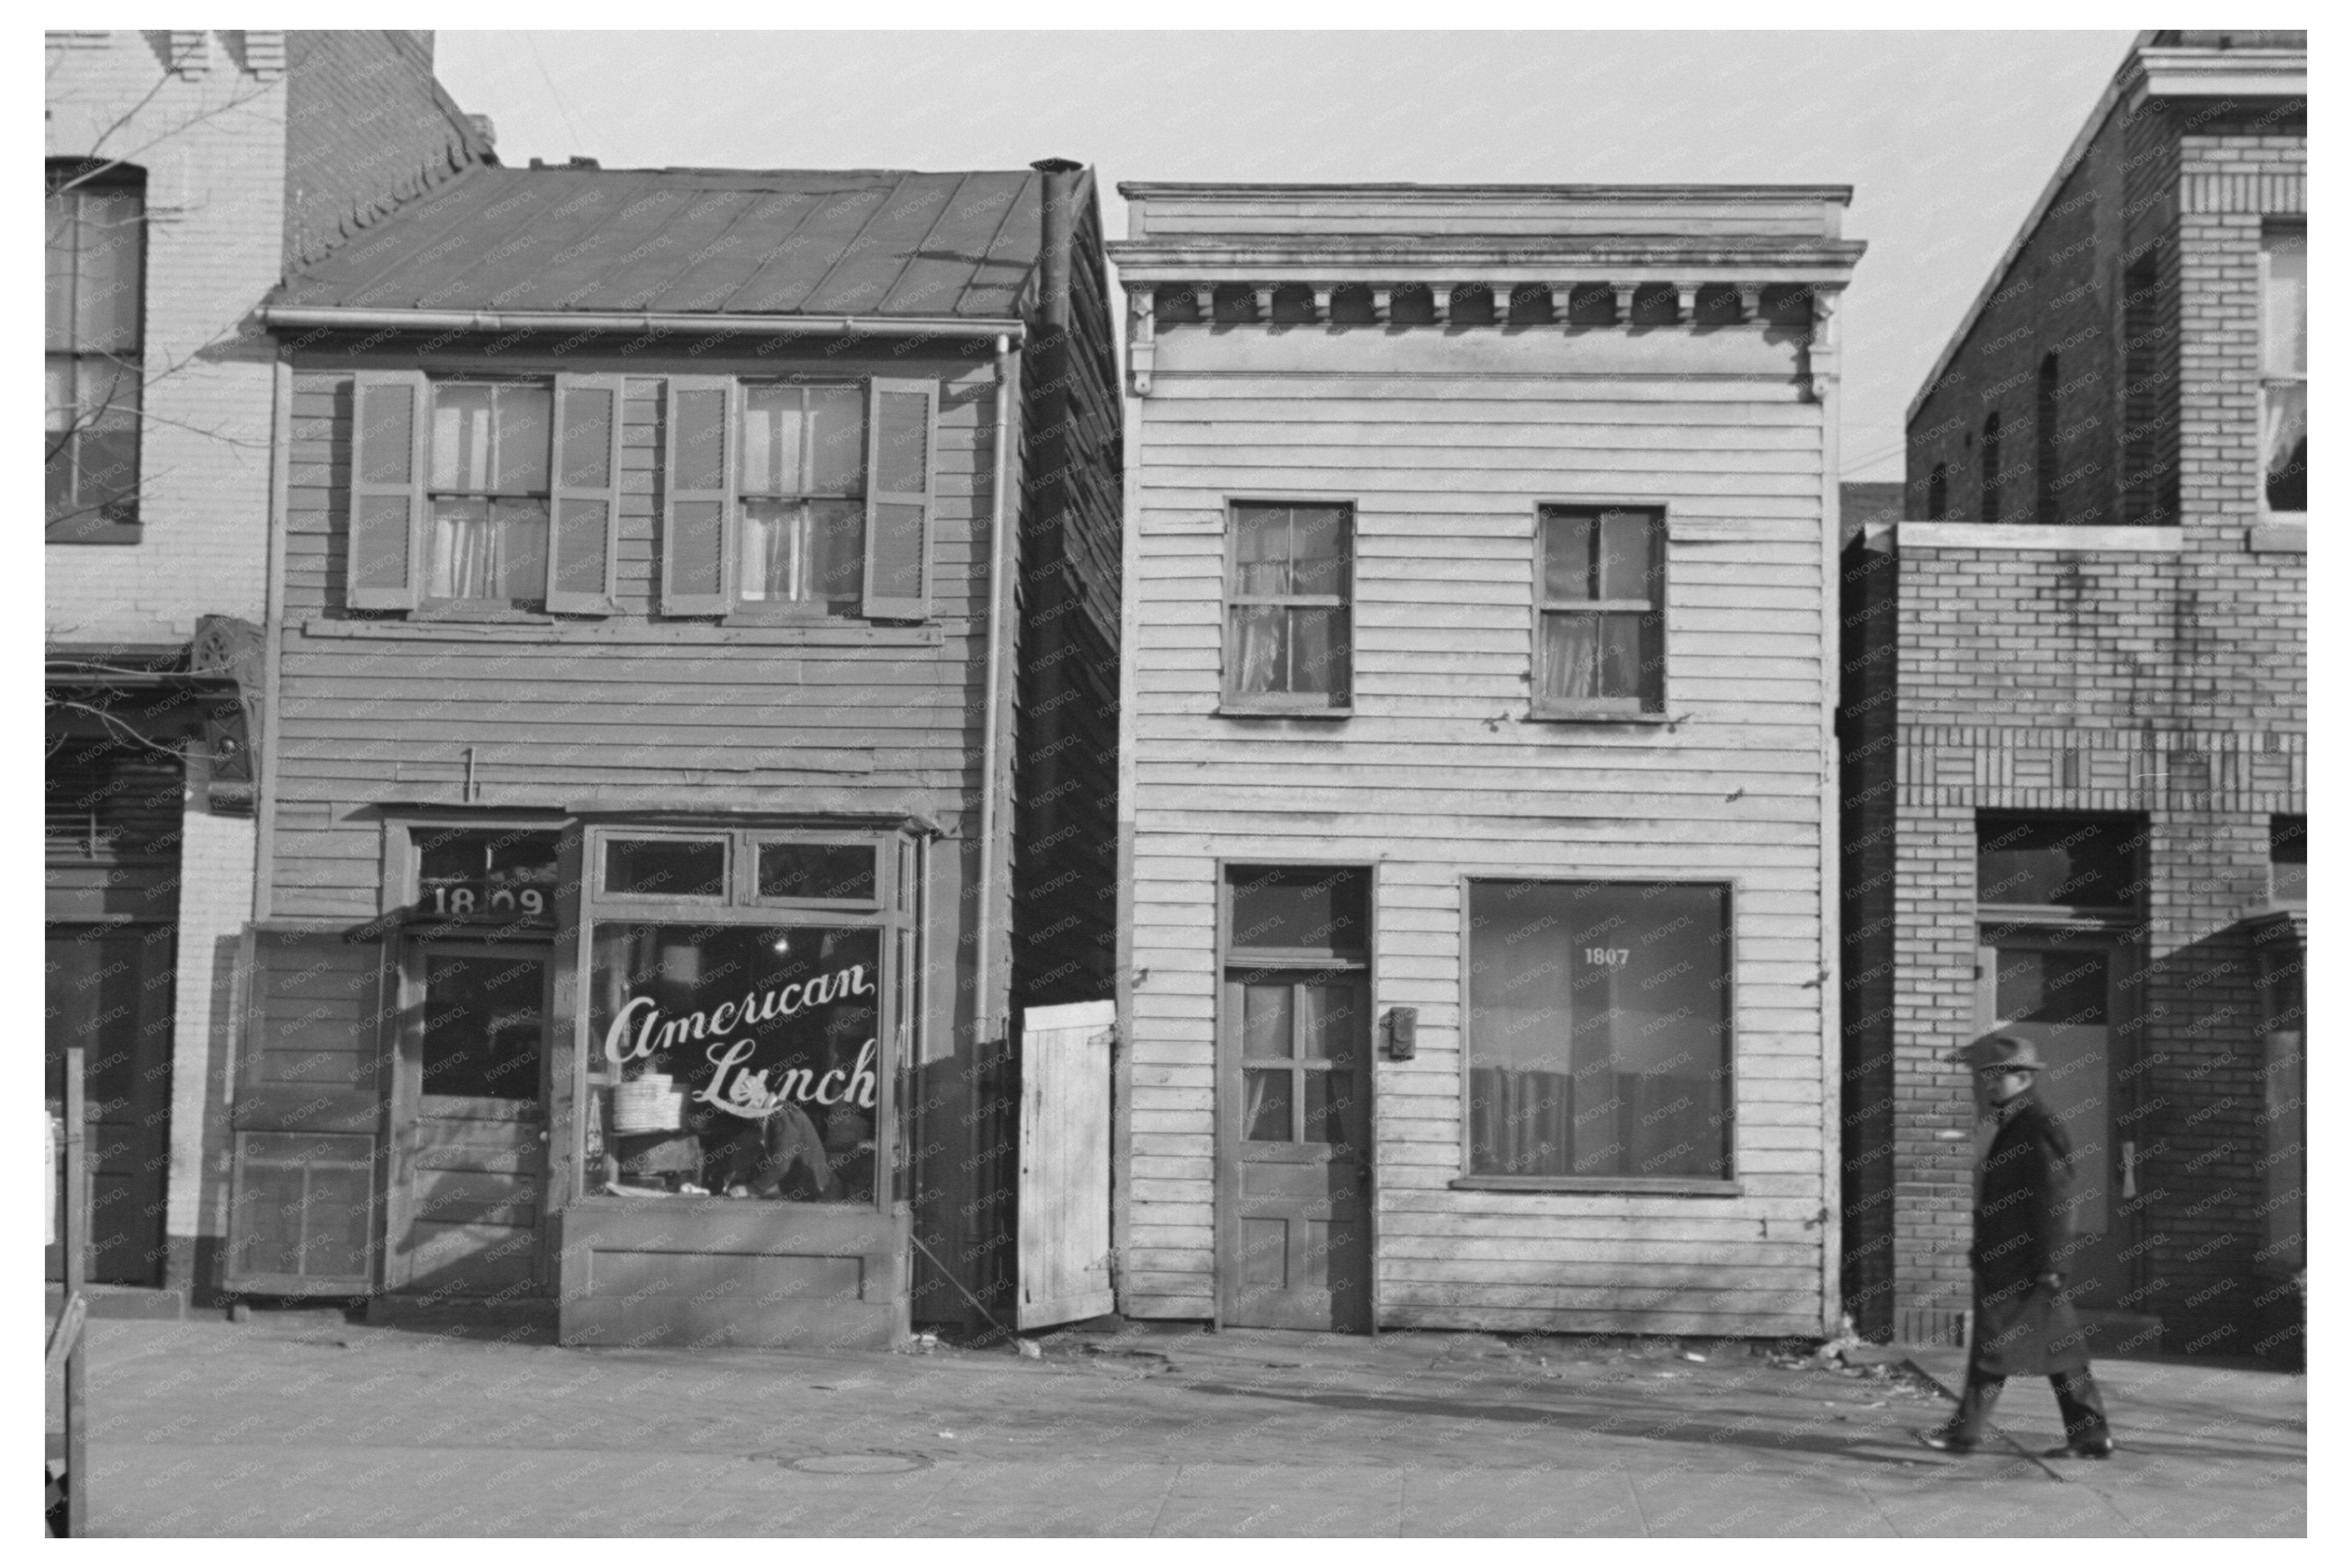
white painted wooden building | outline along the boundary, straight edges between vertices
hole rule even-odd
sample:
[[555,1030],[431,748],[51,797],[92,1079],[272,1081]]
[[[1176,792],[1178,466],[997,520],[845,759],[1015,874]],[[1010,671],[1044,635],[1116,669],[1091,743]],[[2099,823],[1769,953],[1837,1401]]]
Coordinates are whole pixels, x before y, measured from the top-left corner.
[[1128,1315],[1307,1327],[1801,1335],[1835,1323],[1838,1245],[1834,746],[1837,301],[1864,246],[1840,237],[1845,187],[1138,184],[1128,185],[1129,238],[1111,246],[1129,302],[1122,764],[1122,1037],[1116,1114],[1118,1296]]

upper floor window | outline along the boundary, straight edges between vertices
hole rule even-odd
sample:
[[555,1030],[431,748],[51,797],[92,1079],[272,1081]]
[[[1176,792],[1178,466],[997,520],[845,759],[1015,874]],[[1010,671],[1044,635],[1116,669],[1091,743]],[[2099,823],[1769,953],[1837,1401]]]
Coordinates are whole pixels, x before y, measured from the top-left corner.
[[2269,512],[2300,514],[2306,512],[2307,458],[2307,247],[2305,231],[2299,227],[2267,230],[2262,239],[2262,330],[2263,509]]
[[1609,716],[1664,710],[1664,513],[1657,509],[1559,507],[1543,509],[1539,516],[1538,618],[1534,703],[1538,714]]
[[536,611],[600,614],[610,612],[617,542],[623,389],[619,376],[559,374],[551,378],[427,378],[420,372],[361,372],[355,378],[347,595],[352,608],[488,613]]
[[2060,408],[2060,363],[2056,353],[2044,355],[2038,371],[2034,440],[2035,522],[2047,527],[2062,521],[2060,504],[2060,448],[2058,426]]
[[1982,427],[1979,453],[1980,475],[1980,521],[1995,523],[2003,521],[2002,509],[2001,422],[1998,410],[1987,413]]
[[2270,841],[2271,893],[2273,902],[2303,903],[2306,897],[2305,816],[2281,815],[2271,817]]
[[78,160],[49,163],[46,205],[45,455],[47,534],[52,540],[124,538],[121,531],[139,521],[139,454],[142,382],[144,225],[143,173],[123,165],[90,165]]
[[877,378],[861,384],[788,383],[683,375],[668,378],[667,508],[663,525],[661,609],[671,615],[729,615],[767,619],[861,616],[869,619],[919,620],[929,616],[934,441],[939,391],[936,382]]
[[1233,510],[1228,563],[1224,697],[1232,707],[1289,711],[1345,710],[1351,702],[1351,603],[1352,508],[1339,504],[1236,503]]

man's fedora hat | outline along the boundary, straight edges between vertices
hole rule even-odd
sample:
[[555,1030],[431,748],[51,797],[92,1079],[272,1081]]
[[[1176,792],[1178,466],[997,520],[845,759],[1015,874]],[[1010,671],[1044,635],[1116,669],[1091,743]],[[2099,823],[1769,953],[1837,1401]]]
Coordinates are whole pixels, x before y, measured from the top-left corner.
[[2046,1066],[2032,1042],[2011,1035],[1990,1035],[1978,1039],[1952,1055],[1951,1059],[1965,1061],[1979,1072],[1997,1068],[2017,1071],[2039,1071]]

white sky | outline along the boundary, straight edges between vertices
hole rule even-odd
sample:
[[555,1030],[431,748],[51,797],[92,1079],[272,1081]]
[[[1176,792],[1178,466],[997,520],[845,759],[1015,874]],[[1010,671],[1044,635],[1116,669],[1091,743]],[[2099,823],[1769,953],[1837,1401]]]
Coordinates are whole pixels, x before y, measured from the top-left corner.
[[1869,242],[1844,313],[1844,479],[1900,479],[1903,410],[2126,51],[2130,31],[1929,33],[1216,32],[440,32],[437,71],[460,105],[495,120],[502,162],[591,155],[606,166],[1018,168],[1048,154],[1079,158],[1099,172],[1111,236],[1125,232],[1113,186],[1121,180],[1832,183],[1856,187],[1844,232]]

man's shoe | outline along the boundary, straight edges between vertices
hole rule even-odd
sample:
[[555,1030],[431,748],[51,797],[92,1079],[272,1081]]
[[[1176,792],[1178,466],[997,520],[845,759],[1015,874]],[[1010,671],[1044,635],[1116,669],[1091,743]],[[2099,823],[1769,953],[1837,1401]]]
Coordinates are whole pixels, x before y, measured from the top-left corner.
[[1975,1453],[1979,1445],[1976,1440],[1960,1436],[1943,1427],[1914,1429],[1913,1436],[1922,1445],[1937,1451],[1964,1456]]
[[2072,1442],[2046,1451],[2042,1457],[2049,1459],[2060,1459],[2063,1458],[2105,1460],[2110,1458],[2116,1451],[2116,1445],[2111,1437],[2095,1440]]

